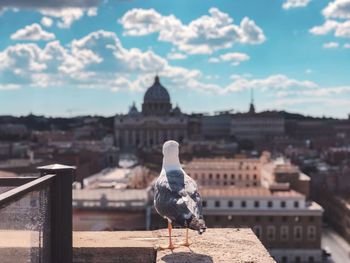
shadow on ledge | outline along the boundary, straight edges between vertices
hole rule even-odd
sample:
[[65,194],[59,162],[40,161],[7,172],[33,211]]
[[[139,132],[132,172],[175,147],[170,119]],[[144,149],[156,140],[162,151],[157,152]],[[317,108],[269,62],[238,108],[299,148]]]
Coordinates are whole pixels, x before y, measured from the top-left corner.
[[190,252],[173,252],[173,253],[162,257],[161,260],[168,263],[193,263],[197,262],[206,263],[212,263],[214,262],[211,256]]

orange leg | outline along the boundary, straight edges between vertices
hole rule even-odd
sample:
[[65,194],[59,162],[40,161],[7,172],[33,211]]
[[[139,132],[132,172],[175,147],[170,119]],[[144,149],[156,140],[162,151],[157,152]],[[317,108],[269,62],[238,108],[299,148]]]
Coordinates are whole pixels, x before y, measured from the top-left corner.
[[169,242],[168,246],[159,247],[160,250],[171,249],[171,250],[175,249],[175,247],[173,243],[172,244],[172,239],[171,235],[172,231],[172,225],[169,221],[168,223],[168,228],[169,238]]
[[189,242],[188,234],[189,230],[188,232],[188,228],[186,228],[186,237],[185,241],[184,241],[178,244],[184,246],[188,247],[192,244]]

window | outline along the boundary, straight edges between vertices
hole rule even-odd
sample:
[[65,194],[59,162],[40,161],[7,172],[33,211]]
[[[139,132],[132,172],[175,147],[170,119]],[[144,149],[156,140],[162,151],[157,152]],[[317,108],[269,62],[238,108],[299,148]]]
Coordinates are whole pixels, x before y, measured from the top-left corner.
[[235,174],[231,174],[231,179],[235,179]]
[[253,231],[258,238],[260,239],[262,235],[262,227],[260,226],[254,226],[253,229]]
[[314,222],[314,217],[312,216],[309,217],[309,222]]
[[272,201],[268,201],[268,207],[271,208],[273,207],[273,202]]
[[249,180],[250,178],[249,174],[246,174],[246,180]]
[[286,207],[286,202],[285,201],[281,201],[281,207],[284,208]]
[[298,201],[294,201],[294,207],[297,208],[299,207],[299,202]]
[[36,207],[37,205],[37,200],[33,198],[30,200],[30,206],[32,207]]
[[280,231],[280,237],[281,241],[287,241],[289,237],[289,230],[288,226],[281,226]]
[[242,201],[241,203],[241,207],[246,207],[246,201]]
[[257,179],[257,175],[255,173],[253,176],[253,179],[257,180],[255,179]]
[[287,217],[285,216],[282,217],[282,222],[287,222]]
[[220,201],[215,201],[215,207],[220,207]]
[[242,178],[242,175],[240,174],[239,173],[238,177],[241,181]]
[[307,229],[307,239],[310,240],[315,240],[316,236],[316,227],[314,226],[308,226]]
[[262,219],[258,216],[256,216],[255,219],[256,222],[260,222],[261,220]]
[[207,202],[206,201],[202,201],[202,206],[205,207],[207,206]]
[[234,185],[235,185],[235,182],[232,182],[229,184]]
[[211,174],[209,174],[209,179],[212,179],[213,177],[213,175]]
[[300,256],[296,256],[295,258],[295,262],[297,263],[301,262],[301,260]]
[[288,261],[286,256],[282,256],[282,263],[287,263]]
[[295,226],[294,229],[294,239],[299,241],[300,240],[302,239],[302,227],[300,226]]
[[274,217],[273,216],[269,216],[268,220],[269,218],[269,222],[273,222],[274,221]]
[[219,179],[220,178],[220,174],[216,174],[216,178]]
[[268,226],[267,229],[267,239],[270,240],[270,241],[275,239],[275,226]]
[[254,203],[254,207],[258,208],[260,206],[259,201],[255,201]]
[[233,207],[233,201],[228,201],[228,207]]
[[309,256],[308,261],[311,263],[315,262],[314,259],[314,257],[313,256]]
[[225,174],[223,175],[224,179],[227,179],[227,174]]

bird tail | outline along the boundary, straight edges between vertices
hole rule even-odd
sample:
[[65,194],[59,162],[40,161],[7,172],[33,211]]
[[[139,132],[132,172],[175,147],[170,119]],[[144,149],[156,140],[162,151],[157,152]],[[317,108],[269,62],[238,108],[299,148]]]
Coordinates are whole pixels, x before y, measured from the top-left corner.
[[197,230],[199,234],[200,234],[204,233],[207,227],[206,228],[205,222],[203,218],[199,218],[199,219],[195,217],[192,217],[190,222],[189,224],[189,228],[193,230]]

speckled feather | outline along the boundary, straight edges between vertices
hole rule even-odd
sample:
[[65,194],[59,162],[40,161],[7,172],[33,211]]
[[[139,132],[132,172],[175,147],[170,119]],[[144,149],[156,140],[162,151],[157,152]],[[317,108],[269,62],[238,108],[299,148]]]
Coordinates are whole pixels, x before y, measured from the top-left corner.
[[196,182],[182,170],[173,170],[167,172],[163,169],[155,184],[155,189],[154,204],[156,209],[159,214],[177,225],[199,231],[199,233],[205,232],[205,225],[202,214],[202,209],[201,198],[199,194]]

